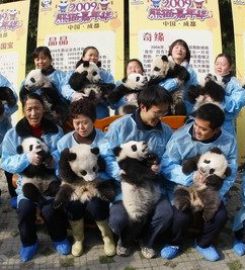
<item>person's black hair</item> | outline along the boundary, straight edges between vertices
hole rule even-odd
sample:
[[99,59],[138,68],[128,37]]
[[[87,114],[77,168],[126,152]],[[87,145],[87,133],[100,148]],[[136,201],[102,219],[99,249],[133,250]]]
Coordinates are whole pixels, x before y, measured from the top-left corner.
[[44,106],[44,102],[41,96],[36,93],[29,93],[25,95],[25,96],[21,101],[23,109],[24,109],[26,104],[27,100],[31,99],[38,100],[43,106],[44,108],[45,104]]
[[52,60],[52,58],[51,53],[49,48],[45,46],[40,46],[38,47],[37,47],[34,51],[32,55],[33,57],[33,59],[38,58],[41,53],[46,56],[51,60]]
[[82,53],[82,58],[86,55],[87,51],[91,49],[94,50],[96,50],[99,57],[99,52],[97,48],[93,46],[88,46],[86,47],[85,47]]
[[202,120],[208,121],[210,124],[209,123],[210,128],[214,129],[219,128],[223,125],[225,119],[225,115],[223,110],[218,106],[212,103],[206,103],[198,108],[194,114],[195,118],[198,118]]
[[164,88],[157,85],[149,85],[151,86],[147,86],[139,93],[138,100],[138,105],[144,105],[147,109],[148,110],[153,106],[158,106],[163,104],[167,104],[170,105],[172,101],[172,99],[170,95]]
[[71,103],[70,106],[70,115],[72,119],[78,118],[76,117],[79,115],[83,115],[91,119],[93,123],[96,119],[96,107],[94,103],[90,102],[87,98],[83,98],[83,99],[78,100]]
[[183,40],[182,39],[178,39],[176,40],[170,45],[168,55],[171,56],[172,56],[172,51],[174,46],[178,44],[182,45],[185,49],[186,51],[186,55],[185,59],[189,64],[191,55],[190,50],[187,43]]
[[136,62],[140,67],[143,73],[144,73],[144,68],[142,63],[139,59],[135,58],[131,58],[133,59],[129,59],[126,64],[125,69],[125,73],[127,76],[126,72],[127,74],[127,69],[128,65],[132,62]]

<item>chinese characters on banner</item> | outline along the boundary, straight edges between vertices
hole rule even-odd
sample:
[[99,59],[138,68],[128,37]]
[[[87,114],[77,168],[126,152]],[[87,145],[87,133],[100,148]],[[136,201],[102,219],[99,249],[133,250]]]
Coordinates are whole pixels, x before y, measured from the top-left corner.
[[83,49],[88,46],[95,46],[99,50],[101,63],[103,68],[111,72],[117,78],[121,78],[123,73],[124,47],[123,36],[124,30],[123,1],[96,0],[40,0],[39,9],[38,34],[38,45],[44,45],[50,48],[54,61],[55,68],[60,69],[64,71],[73,70],[77,62],[81,57]]
[[151,63],[154,57],[158,55],[168,54],[169,45],[176,39],[182,39],[187,42],[191,51],[191,64],[200,76],[200,78],[213,71],[214,56],[222,51],[221,42],[219,14],[218,1],[210,0],[148,0],[144,1],[138,0],[130,0],[129,10],[130,14],[130,58],[138,57],[143,63],[145,70],[149,73],[151,67]]
[[[245,22],[244,18],[245,12],[245,0],[235,0],[230,2],[232,2],[233,21],[234,29],[235,42],[236,60],[236,76],[244,82],[245,76]],[[245,143],[244,139],[245,133],[245,128],[244,124],[245,120],[245,110],[243,109],[240,113],[237,119],[237,135],[238,145],[239,161],[244,161],[245,155]]]
[[[21,83],[25,77],[26,59],[27,39],[29,14],[30,0],[26,0],[24,1],[19,1],[17,5],[16,2],[13,2],[5,4],[1,4],[0,13],[0,73],[8,79],[13,85],[17,93],[17,95]],[[17,122],[21,115],[21,109],[12,116],[13,123]]]

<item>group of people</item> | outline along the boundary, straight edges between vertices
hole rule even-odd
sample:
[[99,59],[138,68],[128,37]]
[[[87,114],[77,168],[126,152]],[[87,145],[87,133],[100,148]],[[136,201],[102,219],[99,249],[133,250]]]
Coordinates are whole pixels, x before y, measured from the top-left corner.
[[[29,93],[22,102],[23,118],[11,129],[10,115],[17,110],[17,105],[11,107],[4,103],[4,111],[0,118],[1,146],[1,167],[5,173],[11,198],[11,206],[17,207],[18,225],[21,240],[20,257],[22,261],[27,261],[33,258],[38,249],[38,241],[35,223],[37,208],[40,209],[42,218],[47,227],[55,249],[59,254],[66,255],[71,252],[74,256],[80,256],[83,252],[84,228],[84,219],[88,213],[93,218],[101,232],[104,243],[104,251],[107,256],[119,255],[127,256],[131,254],[134,241],[138,241],[143,257],[150,259],[157,255],[156,248],[157,241],[161,240],[162,247],[160,253],[163,259],[174,259],[182,250],[187,230],[192,223],[193,215],[190,209],[182,211],[176,208],[171,201],[176,185],[191,186],[193,182],[193,174],[185,175],[182,171],[182,164],[185,160],[202,153],[214,147],[219,147],[227,158],[231,173],[225,180],[219,192],[221,200],[220,206],[212,219],[207,222],[199,215],[200,228],[195,240],[195,246],[197,251],[210,261],[219,260],[220,256],[214,245],[214,241],[224,226],[227,220],[226,202],[228,192],[236,180],[237,168],[237,146],[234,122],[237,115],[245,103],[245,91],[233,75],[231,58],[226,54],[219,54],[215,60],[215,75],[222,77],[225,90],[225,101],[221,104],[206,103],[193,112],[192,106],[184,96],[187,112],[191,115],[190,121],[178,130],[173,132],[169,126],[161,122],[161,117],[168,113],[171,100],[169,92],[174,91],[180,87],[180,82],[175,77],[164,80],[157,85],[146,86],[138,95],[138,108],[134,113],[123,116],[110,125],[109,130],[105,133],[95,128],[94,123],[96,119],[105,117],[109,115],[109,108],[107,103],[94,105],[81,93],[76,92],[68,83],[71,75],[74,71],[66,73],[55,69],[52,65],[52,58],[48,47],[38,47],[33,54],[35,66],[45,71],[61,96],[70,102],[69,109],[73,130],[65,134],[59,126],[51,120],[45,117],[45,103],[37,93]],[[56,169],[59,176],[58,161],[63,150],[79,144],[87,144],[93,147],[99,147],[102,159],[106,166],[99,173],[99,178],[103,180],[114,179],[118,184],[116,198],[111,204],[97,197],[85,203],[78,200],[72,201],[63,209],[57,209],[53,207],[53,198],[47,200],[45,204],[39,205],[24,197],[22,189],[22,173],[30,164],[37,165],[41,163],[40,156],[36,154],[18,154],[17,147],[25,138],[32,136],[40,138],[47,144],[52,155],[49,166]],[[154,168],[154,172],[161,181],[161,196],[149,215],[140,235],[135,239],[130,238],[130,220],[123,204],[123,199],[120,187],[121,172],[113,151],[115,147],[131,140],[146,142],[150,150],[156,154],[161,161],[159,169]],[[169,52],[176,64],[185,66],[190,75],[190,79],[185,83],[184,88],[198,84],[197,74],[189,64],[191,55],[187,43],[182,40],[176,40],[170,47]],[[245,210],[242,208],[235,218],[233,251],[240,256],[245,255]],[[143,64],[137,59],[130,59],[126,67],[126,76],[132,73],[144,73]],[[99,59],[99,51],[94,47],[88,47],[83,50],[82,60],[97,63]],[[106,83],[114,83],[114,77],[101,68],[100,78]],[[68,223],[76,236],[72,245],[67,238],[67,229]],[[0,76],[0,87],[8,87],[14,91],[12,86],[7,79]],[[18,174],[17,189],[12,186],[12,174]],[[118,239],[115,245],[113,233]]]

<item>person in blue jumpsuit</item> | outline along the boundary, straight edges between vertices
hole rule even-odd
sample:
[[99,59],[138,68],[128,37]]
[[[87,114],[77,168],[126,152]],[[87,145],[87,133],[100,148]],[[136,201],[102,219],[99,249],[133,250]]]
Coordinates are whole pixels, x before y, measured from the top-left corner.
[[[109,175],[120,182],[120,170],[117,162],[112,150],[117,146],[132,140],[141,141],[145,141],[148,145],[150,150],[158,155],[159,159],[163,155],[167,143],[172,133],[171,128],[160,121],[160,118],[167,113],[171,99],[167,91],[163,91],[161,87],[155,85],[147,88],[141,91],[138,98],[139,109],[135,113],[124,116],[114,122],[110,125],[105,137],[106,140],[102,151],[107,161],[107,171]],[[158,236],[166,231],[172,222],[172,208],[164,193],[162,186],[161,188],[162,195],[152,212],[146,226],[143,228],[141,243],[141,253],[146,258],[151,258],[156,255],[155,248],[156,240]],[[117,254],[121,256],[128,256],[131,251],[132,243],[126,242],[127,235],[127,231],[129,227],[129,218],[122,202],[122,194],[120,189],[116,198],[110,209],[110,214],[109,223],[112,230],[119,238],[117,245]]]
[[[15,97],[16,101],[12,104],[11,105],[7,103],[3,104],[3,112],[0,116],[0,155],[2,151],[2,142],[4,137],[6,133],[12,126],[11,119],[11,115],[15,112],[16,112],[18,108],[17,101],[18,99],[15,91],[14,90],[13,85],[9,82],[7,78],[0,74],[0,92],[2,87],[4,88],[6,87],[10,89]],[[17,195],[15,191],[15,188],[12,183],[12,178],[13,174],[8,172],[9,171],[4,171],[7,182],[8,188],[9,193],[11,198],[10,200],[10,204],[12,208],[16,208],[16,203]]]
[[[73,101],[77,100],[84,97],[84,95],[73,90],[69,84],[69,80],[74,71],[69,71],[71,72],[67,72],[66,79],[65,78],[64,84],[62,88],[62,92],[66,99],[72,102]],[[83,51],[81,59],[84,61],[94,62],[96,64],[97,64],[99,60],[99,52],[97,48],[93,46],[88,46]],[[109,116],[109,108],[107,102],[102,102],[104,103],[99,103],[96,107],[96,118],[99,119]],[[100,76],[103,83],[113,84],[114,83],[114,79],[113,75],[109,72],[101,68],[100,69]]]
[[245,105],[245,91],[241,84],[238,80],[232,73],[232,61],[231,56],[225,53],[222,53],[216,56],[214,67],[216,77],[221,77],[222,83],[224,84],[225,94],[225,101],[221,104],[224,110],[225,114],[225,120],[223,128],[229,132],[234,136],[236,136],[235,125],[235,121],[237,116],[240,111]]
[[[35,223],[37,207],[36,203],[24,197],[22,189],[22,171],[31,164],[36,165],[40,164],[41,160],[37,154],[33,153],[28,154],[24,153],[20,154],[17,153],[17,148],[21,143],[24,138],[32,136],[42,139],[48,146],[51,154],[55,151],[57,142],[63,135],[63,131],[51,121],[44,118],[44,105],[42,100],[39,95],[32,93],[27,95],[23,103],[23,108],[24,118],[21,119],[14,128],[10,129],[5,135],[2,146],[2,159],[1,168],[11,173],[18,174],[19,176],[17,183],[17,187],[16,191],[18,195],[17,202],[18,226],[21,240],[20,259],[25,262],[31,259],[36,254],[38,247],[38,242]],[[70,253],[70,244],[67,239],[66,230],[66,218],[63,212],[52,209],[52,199],[45,204],[37,206],[40,208],[42,217],[46,225],[56,251],[60,254],[65,255]],[[50,166],[52,167],[54,163],[51,159]]]
[[[226,209],[223,202],[226,198],[228,192],[234,183],[237,171],[237,144],[235,138],[226,131],[221,128],[224,121],[224,113],[221,108],[216,105],[211,103],[207,103],[199,107],[195,114],[194,121],[186,125],[174,133],[168,143],[164,154],[161,161],[161,173],[168,179],[167,186],[169,197],[172,201],[174,189],[177,185],[190,186],[193,181],[193,173],[186,175],[182,172],[182,164],[184,160],[194,157],[207,151],[214,147],[218,147],[224,154],[228,160],[228,164],[231,169],[231,175],[225,179],[219,193],[222,201],[218,210],[210,222],[205,222],[201,218],[202,228],[200,234],[196,240],[196,250],[204,256],[208,261],[218,261],[220,257],[216,249],[213,245],[214,239],[219,233],[225,224],[227,217]],[[164,259],[171,259],[175,257],[180,253],[185,231],[189,226],[192,216],[190,211],[185,211],[177,210],[173,205],[174,213],[174,217],[171,232],[172,236],[168,245],[162,248],[161,255]]]
[[187,92],[191,84],[192,85],[196,85],[198,84],[198,80],[196,71],[189,64],[191,56],[190,50],[187,43],[184,40],[180,39],[176,39],[170,46],[168,55],[172,57],[173,61],[177,64],[185,67],[189,73],[190,77],[188,81],[183,85],[181,85],[181,82],[176,78],[172,78],[166,79],[159,83],[159,85],[163,87],[168,91],[170,92],[178,90],[183,88],[184,92],[184,100],[186,108],[187,115],[189,115],[192,111],[193,106],[188,100],[187,96]]
[[[84,223],[85,213],[87,212],[92,216],[101,232],[104,243],[104,251],[107,256],[111,256],[115,255],[115,246],[112,233],[108,225],[107,219],[109,218],[109,202],[94,196],[90,202],[82,203],[79,201],[74,201],[70,202],[66,210],[73,233],[74,239],[74,243],[72,247],[72,254],[75,256],[79,256],[83,253]],[[81,144],[89,144],[93,148],[98,147],[100,150],[100,146],[104,138],[104,132],[94,128],[94,122],[96,118],[96,110],[95,105],[85,98],[72,102],[70,108],[70,112],[74,130],[65,135],[58,141],[56,157],[58,161],[62,151],[66,148],[70,148],[73,146]],[[105,181],[111,178],[104,172],[103,168],[100,169],[98,178]],[[106,161],[102,160],[100,161],[104,163]]]

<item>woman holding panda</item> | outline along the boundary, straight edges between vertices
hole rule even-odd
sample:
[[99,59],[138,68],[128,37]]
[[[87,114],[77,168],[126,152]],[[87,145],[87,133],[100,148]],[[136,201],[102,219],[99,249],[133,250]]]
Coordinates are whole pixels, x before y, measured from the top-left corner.
[[[63,134],[62,130],[52,122],[44,118],[44,103],[40,96],[34,93],[30,93],[26,97],[23,101],[23,111],[24,117],[18,122],[16,126],[8,131],[5,135],[2,146],[2,162],[1,167],[8,172],[19,175],[16,192],[18,193],[17,202],[18,226],[21,240],[20,259],[25,262],[31,259],[36,254],[38,247],[38,242],[35,223],[37,207],[36,203],[24,197],[22,189],[22,172],[31,164],[38,165],[42,162],[40,157],[37,153],[19,154],[17,152],[17,148],[22,142],[24,138],[34,136],[42,139],[48,145],[51,155],[56,149],[56,144]],[[56,251],[60,254],[65,255],[70,253],[70,244],[68,240],[67,241],[65,215],[60,211],[54,210],[50,200],[44,205],[40,206],[41,215],[46,225]],[[49,166],[54,168],[54,163],[51,158]]]
[[190,50],[187,43],[184,40],[180,39],[176,39],[170,46],[168,55],[171,56],[174,63],[182,66],[186,68],[189,73],[190,77],[188,81],[183,85],[181,84],[184,83],[180,81],[176,78],[170,78],[163,81],[159,84],[160,86],[165,88],[166,90],[170,92],[178,90],[181,88],[184,88],[184,100],[186,108],[186,111],[187,115],[191,113],[193,105],[188,101],[186,95],[187,95],[187,91],[190,85],[196,85],[198,84],[197,75],[196,71],[189,65],[191,55]]
[[[116,251],[112,233],[108,225],[107,220],[109,216],[109,202],[108,202],[97,197],[93,197],[91,201],[82,204],[80,201],[73,201],[69,202],[66,212],[73,232],[74,242],[71,252],[73,256],[78,256],[82,255],[83,251],[84,227],[84,219],[87,211],[94,220],[95,220],[98,227],[101,232],[104,243],[104,251],[106,256],[114,256]],[[58,141],[57,146],[56,157],[58,161],[61,153],[65,148],[70,148],[75,145],[83,144],[87,144],[91,146],[91,148],[98,147],[100,150],[100,147],[104,138],[104,133],[94,127],[94,122],[96,118],[96,106],[85,98],[72,102],[70,108],[70,112],[74,129],[74,130],[66,134]],[[111,179],[104,171],[103,173],[104,162],[101,157],[101,171],[99,171],[99,178],[103,180]]]

